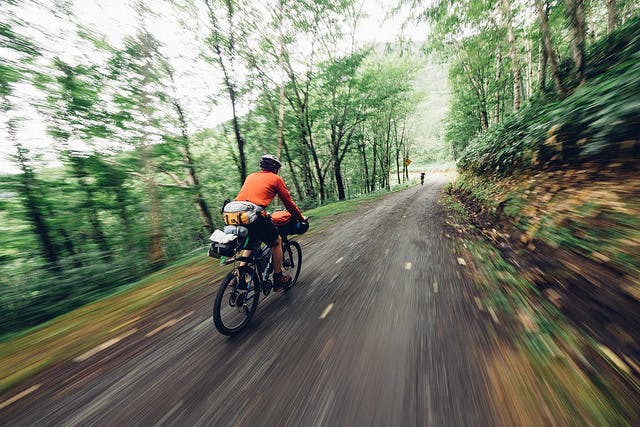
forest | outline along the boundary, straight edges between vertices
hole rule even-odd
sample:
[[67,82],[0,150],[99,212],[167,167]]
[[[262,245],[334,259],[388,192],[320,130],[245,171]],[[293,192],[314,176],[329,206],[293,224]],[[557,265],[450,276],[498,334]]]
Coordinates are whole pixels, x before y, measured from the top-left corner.
[[[0,413],[15,424],[142,424],[334,425],[640,425],[640,2],[627,0],[1,0],[0,13]],[[298,207],[312,217],[309,232],[295,237],[298,285],[274,293],[259,268],[245,287],[243,270],[265,258],[212,260],[206,253],[212,231],[224,227],[221,211],[268,152],[281,158],[281,175]],[[216,334],[211,319],[214,304],[253,322],[234,339]],[[244,299],[247,292],[261,306],[255,317]],[[236,399],[250,389],[257,399]],[[268,210],[283,208],[276,198]]]
[[[412,43],[367,44],[355,39],[355,31],[364,15],[363,4],[349,1],[283,1],[259,4],[240,1],[131,2],[126,4],[134,18],[119,41],[113,41],[83,20],[82,10],[72,1],[15,1],[3,6],[0,30],[3,146],[8,146],[1,183],[0,291],[2,331],[8,332],[41,322],[126,284],[205,244],[211,231],[222,222],[218,213],[224,199],[234,196],[247,174],[258,169],[258,158],[265,153],[278,153],[284,164],[282,173],[301,209],[386,189],[410,179],[403,160],[409,157],[416,132],[409,118],[422,96],[414,82],[427,57]],[[163,25],[179,30],[179,46],[159,40]],[[33,25],[36,16],[43,16],[48,25]]]
[[[248,173],[256,170],[259,156],[268,152],[279,154],[284,164],[282,173],[300,207],[304,209],[388,189],[411,178],[404,159],[417,158],[420,165],[457,159],[459,171],[481,176],[510,174],[568,163],[579,164],[606,158],[629,162],[637,159],[640,32],[636,3],[630,0],[584,1],[399,1],[388,14],[389,21],[410,21],[424,27],[425,43],[400,39],[386,43],[366,43],[356,36],[367,13],[366,3],[349,0],[318,0],[265,2],[197,0],[122,3],[131,17],[114,36],[102,33],[83,7],[72,1],[11,0],[2,4],[0,30],[0,93],[2,97],[3,172],[0,178],[0,323],[5,334],[37,324],[117,289],[204,245],[211,231],[222,222],[218,214],[222,201],[234,195]],[[424,109],[425,98],[450,89],[449,110],[444,120]],[[435,78],[425,94],[424,81],[434,77],[429,68],[448,69],[448,83]]]

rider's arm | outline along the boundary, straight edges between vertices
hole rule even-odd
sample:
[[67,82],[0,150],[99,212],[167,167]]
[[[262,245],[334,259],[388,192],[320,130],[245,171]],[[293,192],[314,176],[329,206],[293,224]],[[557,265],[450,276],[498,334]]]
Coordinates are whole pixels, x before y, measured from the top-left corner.
[[280,199],[283,203],[287,210],[298,220],[303,221],[304,217],[292,199],[283,179],[280,177],[278,177],[277,189],[277,193]]

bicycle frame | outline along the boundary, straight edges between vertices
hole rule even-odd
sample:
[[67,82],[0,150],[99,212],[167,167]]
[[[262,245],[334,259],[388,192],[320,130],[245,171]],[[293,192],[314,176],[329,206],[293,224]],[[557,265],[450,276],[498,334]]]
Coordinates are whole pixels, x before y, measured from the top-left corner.
[[[246,263],[243,265],[234,266],[234,269],[239,271],[244,268],[244,270],[251,269],[255,271],[259,279],[257,292],[264,292],[265,296],[269,293],[263,287],[266,282],[270,282],[269,278],[273,270],[272,251],[269,251],[267,255],[269,259],[263,270],[261,269],[258,261],[262,260],[265,256],[261,255],[257,256],[254,254],[261,249],[258,247],[251,249],[242,249],[237,252],[236,256],[230,259],[225,259],[224,256],[221,260],[221,265],[226,265],[240,263]],[[286,234],[281,235],[283,254],[290,243],[291,242]],[[248,256],[238,256],[243,250],[250,250],[252,253]],[[253,297],[253,293],[247,294],[247,298]],[[237,283],[234,288],[234,292],[237,288]],[[267,288],[270,292],[271,287]],[[268,274],[265,276],[265,270]]]

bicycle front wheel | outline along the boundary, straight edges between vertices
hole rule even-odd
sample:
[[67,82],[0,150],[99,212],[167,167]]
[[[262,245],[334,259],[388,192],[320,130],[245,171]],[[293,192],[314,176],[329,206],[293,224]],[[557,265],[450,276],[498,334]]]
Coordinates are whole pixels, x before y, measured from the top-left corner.
[[259,279],[254,269],[250,268],[241,268],[234,270],[227,275],[221,283],[215,299],[213,310],[213,319],[216,329],[221,333],[228,336],[234,335],[240,332],[250,321],[257,307],[259,299]]
[[302,262],[302,252],[299,243],[295,241],[289,241],[283,247],[283,273],[284,273],[292,277],[292,281],[286,288],[288,289],[294,286],[296,283],[300,273]]

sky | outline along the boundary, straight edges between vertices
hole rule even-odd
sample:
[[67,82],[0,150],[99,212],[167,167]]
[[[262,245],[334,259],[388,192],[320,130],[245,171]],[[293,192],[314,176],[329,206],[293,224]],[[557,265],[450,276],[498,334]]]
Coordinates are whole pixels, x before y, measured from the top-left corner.
[[[212,127],[231,118],[231,108],[224,96],[214,96],[220,92],[221,73],[201,57],[198,48],[202,43],[195,38],[198,33],[203,34],[205,30],[196,28],[199,24],[190,22],[187,28],[180,22],[175,10],[168,0],[148,0],[157,16],[144,22],[147,28],[163,45],[162,50],[176,70],[177,93],[184,105],[191,124],[190,132]],[[38,0],[24,1],[19,8],[6,5],[0,0],[0,22],[13,13],[29,24],[20,30],[46,48],[49,59],[57,56],[69,62],[98,63],[107,59],[95,56],[87,57],[86,51],[77,48],[73,41],[75,28],[69,26],[64,17],[51,12],[55,3],[61,0]],[[73,15],[89,29],[105,36],[111,45],[120,46],[127,35],[133,34],[139,25],[138,15],[128,0],[67,0]],[[408,13],[401,11],[390,19],[387,14],[395,5],[395,0],[363,0],[363,9],[368,16],[362,20],[356,32],[356,40],[363,44],[391,42],[400,36],[417,41],[425,40],[424,24],[406,25]],[[43,155],[43,164],[56,164],[56,156],[50,148],[50,140],[46,133],[46,123],[30,104],[41,95],[28,85],[17,87],[15,103],[20,106],[19,111],[12,113],[21,117],[18,137],[26,146]],[[0,126],[0,174],[17,172],[17,168],[8,158],[14,149],[6,137],[6,117],[1,117]],[[9,55],[8,51],[0,48],[0,56]],[[44,33],[53,35],[54,39],[44,38]]]

